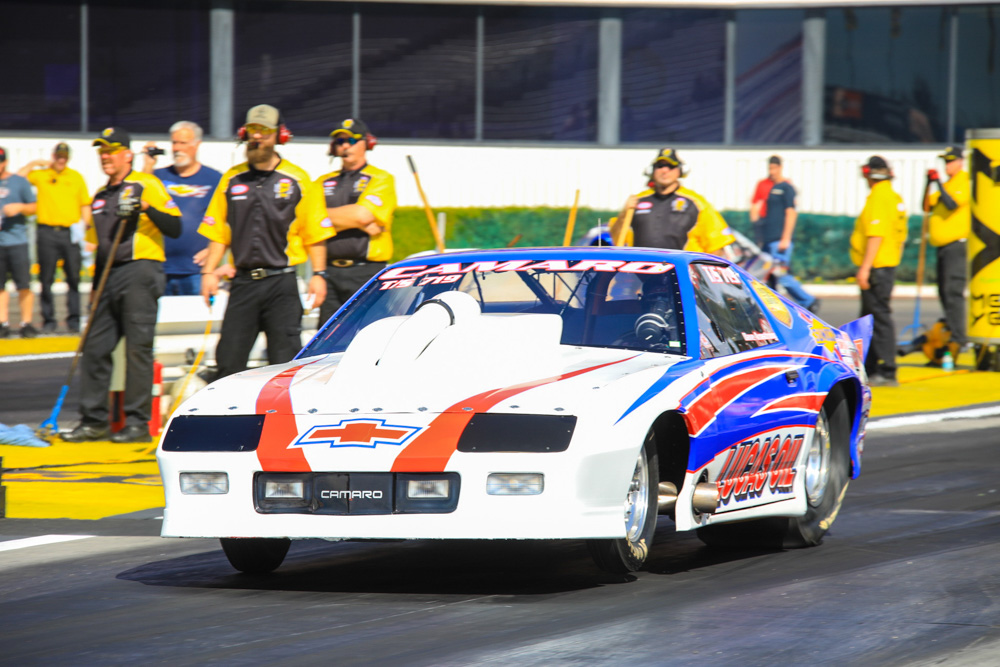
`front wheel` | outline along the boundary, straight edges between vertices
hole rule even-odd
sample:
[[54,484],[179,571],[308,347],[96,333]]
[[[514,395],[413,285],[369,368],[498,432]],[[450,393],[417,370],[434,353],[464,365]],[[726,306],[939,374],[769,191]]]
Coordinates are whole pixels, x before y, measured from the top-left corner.
[[647,438],[637,458],[633,475],[624,503],[624,520],[626,537],[614,539],[594,539],[587,542],[590,553],[598,567],[608,572],[622,574],[639,570],[644,564],[648,556],[656,526],[658,499],[658,484],[659,480],[658,461],[654,439],[651,433]]
[[802,471],[807,501],[807,512],[801,517],[774,517],[727,524],[711,525],[697,530],[698,538],[707,545],[717,547],[799,548],[818,545],[838,514],[850,479],[850,437],[851,427],[848,403],[842,396],[836,394],[828,398],[818,418],[815,433]]
[[221,538],[220,542],[224,552],[231,565],[236,569],[247,574],[265,574],[271,572],[281,565],[290,547],[290,540],[283,538]]

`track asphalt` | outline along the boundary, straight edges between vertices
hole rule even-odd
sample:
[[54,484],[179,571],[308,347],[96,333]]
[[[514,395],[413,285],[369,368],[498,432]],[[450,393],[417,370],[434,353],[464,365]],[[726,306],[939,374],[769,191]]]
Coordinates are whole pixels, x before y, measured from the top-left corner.
[[[118,444],[110,442],[70,443],[54,438],[50,446],[43,448],[0,445],[0,484],[5,497],[4,511],[0,516],[36,519],[98,519],[139,513],[143,516],[157,517],[165,501],[155,455],[155,444]],[[1000,403],[1000,385],[996,372],[974,372],[974,359],[971,353],[961,355],[953,372],[927,366],[923,354],[915,353],[899,360],[899,387],[873,387],[872,419],[910,415],[930,414],[929,420],[942,419],[965,408]],[[5,340],[0,347],[0,357],[22,356],[32,358],[74,352],[79,340],[76,336]]]

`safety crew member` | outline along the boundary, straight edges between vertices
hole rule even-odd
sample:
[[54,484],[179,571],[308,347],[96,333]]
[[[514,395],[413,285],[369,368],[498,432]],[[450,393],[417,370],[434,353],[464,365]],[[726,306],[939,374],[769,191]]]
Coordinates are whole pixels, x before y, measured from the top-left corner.
[[316,180],[316,186],[322,189],[329,217],[337,234],[327,241],[327,297],[320,310],[320,324],[325,322],[393,257],[391,228],[396,202],[394,178],[391,174],[367,163],[367,152],[374,148],[376,139],[361,119],[347,119],[331,132],[330,155],[342,158],[341,169],[327,174]]
[[652,176],[649,189],[629,197],[621,213],[611,224],[612,238],[617,239],[628,210],[633,208],[632,232],[634,246],[670,249],[679,249],[723,255],[723,249],[735,240],[725,220],[703,196],[681,185],[683,163],[673,148],[662,148],[652,163]]
[[36,250],[39,267],[42,326],[42,333],[54,333],[57,327],[52,286],[58,261],[62,259],[64,278],[68,287],[66,299],[67,312],[66,329],[72,334],[80,331],[80,306],[79,283],[81,264],[81,248],[73,237],[72,227],[82,220],[86,223],[90,220],[90,198],[85,181],[79,172],[69,167],[70,151],[68,144],[61,142],[55,146],[51,160],[42,159],[29,162],[17,172],[29,181],[37,190]]
[[[121,128],[109,127],[92,144],[98,148],[102,169],[110,179],[93,197],[91,222],[86,233],[87,240],[97,245],[94,284],[98,285],[110,259],[110,271],[90,323],[81,358],[80,424],[62,438],[75,442],[107,439],[109,418],[108,394],[113,365],[112,352],[124,334],[125,339],[126,371],[123,408],[125,427],[111,436],[113,442],[147,442],[151,440],[148,424],[151,418],[153,371],[153,347],[158,301],[164,290],[164,236],[175,238],[181,234],[180,212],[161,182],[155,176],[132,170],[133,157],[130,134]],[[121,239],[112,257],[111,250],[121,227]]]
[[[938,292],[955,353],[966,343],[965,291],[967,264],[967,239],[971,230],[970,193],[970,177],[964,169],[963,149],[957,146],[949,146],[939,157],[943,159],[948,180],[942,184],[937,170],[932,169],[928,171],[923,201],[923,210],[929,214],[928,226],[930,244],[936,247]],[[936,185],[938,192],[931,192]]]
[[301,347],[301,320],[303,312],[298,292],[296,266],[310,259],[314,272],[308,286],[308,299],[318,306],[326,296],[326,240],[335,233],[323,206],[322,197],[304,170],[282,158],[274,148],[292,138],[275,107],[259,104],[248,111],[245,124],[238,132],[240,139],[247,143],[247,161],[228,170],[221,178],[198,232],[209,239],[209,251],[202,273],[202,294],[207,304],[218,291],[219,277],[215,272],[227,249],[231,248],[236,272],[231,288],[216,354],[219,378],[245,370],[254,343],[261,330],[266,334],[268,361],[272,364],[290,361]]
[[850,254],[852,262],[859,267],[855,277],[861,291],[861,316],[872,314],[874,321],[874,331],[865,362],[870,384],[874,386],[896,386],[896,343],[890,303],[896,268],[900,262],[907,233],[907,218],[902,198],[892,188],[891,180],[893,176],[888,164],[881,156],[872,156],[862,168],[862,174],[870,189],[863,210],[856,220],[850,240]]

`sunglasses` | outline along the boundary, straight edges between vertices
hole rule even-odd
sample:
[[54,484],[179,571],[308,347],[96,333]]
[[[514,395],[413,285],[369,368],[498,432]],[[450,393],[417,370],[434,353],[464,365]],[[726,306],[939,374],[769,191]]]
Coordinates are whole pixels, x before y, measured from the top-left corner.
[[276,129],[256,124],[252,124],[245,127],[246,132],[251,135],[256,134],[267,135],[276,133],[278,131]]
[[333,145],[339,145],[348,144],[352,146],[361,141],[361,138],[355,137],[338,137],[333,140]]
[[108,146],[102,146],[98,147],[98,151],[99,155],[113,155],[125,150],[125,147],[121,145],[110,145]]
[[655,169],[668,168],[673,169],[679,167],[679,165],[672,165],[665,161],[663,162],[657,162],[655,165]]

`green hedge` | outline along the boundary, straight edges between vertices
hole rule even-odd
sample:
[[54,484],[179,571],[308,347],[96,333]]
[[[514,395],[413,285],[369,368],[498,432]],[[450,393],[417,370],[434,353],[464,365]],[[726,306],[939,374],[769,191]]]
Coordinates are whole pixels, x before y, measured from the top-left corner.
[[[520,234],[515,247],[559,246],[563,241],[569,208],[509,208],[444,208],[436,210],[447,215],[446,245],[450,248],[505,248]],[[854,223],[854,217],[811,214],[804,213],[799,215],[794,238],[795,246],[792,268],[796,275],[807,280],[840,280],[853,276],[856,270],[849,258],[849,239]],[[393,227],[395,248],[394,259],[398,260],[420,251],[433,249],[434,242],[423,208],[403,207],[397,209]],[[909,222],[910,230],[902,264],[897,273],[897,280],[915,281],[921,216],[911,216]],[[573,238],[578,239],[589,229],[617,214],[615,211],[579,209]],[[752,239],[753,235],[747,211],[723,211],[723,216],[732,227]],[[929,250],[925,280],[931,283],[934,279],[934,253]]]

